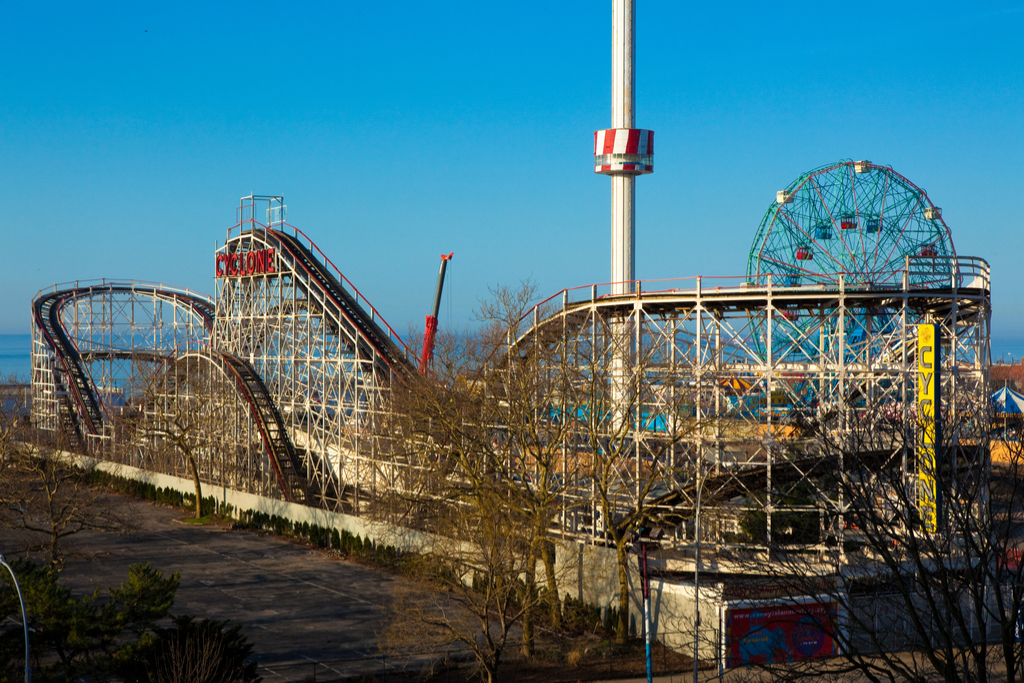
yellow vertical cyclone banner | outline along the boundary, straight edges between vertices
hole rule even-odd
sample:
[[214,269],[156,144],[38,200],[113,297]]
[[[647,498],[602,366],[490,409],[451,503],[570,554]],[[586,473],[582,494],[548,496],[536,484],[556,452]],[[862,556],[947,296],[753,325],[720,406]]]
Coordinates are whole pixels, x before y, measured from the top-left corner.
[[918,334],[917,403],[917,442],[916,455],[918,480],[917,485],[917,501],[922,529],[931,532],[937,531],[941,511],[941,493],[937,485],[937,478],[941,459],[940,406],[940,370],[941,366],[939,325],[933,324],[919,324],[917,330]]

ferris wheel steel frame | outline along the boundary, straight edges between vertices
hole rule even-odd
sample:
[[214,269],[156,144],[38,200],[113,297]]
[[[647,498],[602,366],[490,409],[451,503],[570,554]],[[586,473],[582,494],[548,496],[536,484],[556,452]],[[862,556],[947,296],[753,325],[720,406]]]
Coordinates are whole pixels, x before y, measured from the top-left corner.
[[[815,283],[837,284],[838,274],[843,273],[847,284],[899,285],[906,257],[936,257],[948,265],[956,254],[949,228],[925,191],[891,168],[866,161],[843,160],[804,173],[779,192],[765,213],[748,256],[748,279],[763,285],[766,277],[784,278],[786,284]],[[920,284],[912,278],[911,287]]]
[[[866,161],[841,161],[804,173],[779,192],[762,219],[747,259],[748,282],[764,285],[771,280],[777,285],[822,284],[835,286],[841,274],[846,286],[899,286],[904,273],[910,277],[910,287],[928,287],[952,278],[951,259],[956,255],[949,228],[925,191],[891,168]],[[757,343],[763,352],[766,325],[775,325],[775,334],[788,333],[791,339],[805,338],[803,343],[814,344],[806,338],[805,322],[792,317],[784,325],[766,320],[763,313],[753,312],[758,321]],[[900,321],[867,311],[859,318],[846,321],[850,328],[898,329]],[[846,339],[850,348],[863,341],[863,333],[857,332]],[[913,257],[915,268],[908,267]]]

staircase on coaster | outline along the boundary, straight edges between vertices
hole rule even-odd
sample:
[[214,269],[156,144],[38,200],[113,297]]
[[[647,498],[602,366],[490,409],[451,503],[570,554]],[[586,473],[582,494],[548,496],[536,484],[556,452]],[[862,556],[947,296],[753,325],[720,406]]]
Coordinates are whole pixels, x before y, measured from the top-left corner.
[[[58,417],[60,428],[60,433],[66,436],[68,440],[68,447],[70,451],[80,453],[85,452],[86,445],[76,416],[77,414],[65,391],[58,399]],[[58,384],[58,390],[62,391],[62,385]],[[55,383],[59,383],[59,379],[55,379]]]

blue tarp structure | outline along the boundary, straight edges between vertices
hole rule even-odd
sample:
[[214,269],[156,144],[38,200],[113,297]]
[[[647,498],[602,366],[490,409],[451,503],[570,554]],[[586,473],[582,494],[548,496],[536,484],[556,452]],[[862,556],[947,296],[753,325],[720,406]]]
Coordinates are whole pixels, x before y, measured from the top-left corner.
[[1006,387],[1004,387],[991,395],[991,401],[997,413],[1024,414],[1024,396]]

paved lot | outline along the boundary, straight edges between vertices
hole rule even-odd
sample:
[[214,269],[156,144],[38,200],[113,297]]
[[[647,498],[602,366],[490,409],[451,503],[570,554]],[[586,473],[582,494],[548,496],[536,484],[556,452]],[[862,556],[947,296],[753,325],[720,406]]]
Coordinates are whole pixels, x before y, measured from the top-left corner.
[[68,560],[62,581],[77,593],[118,584],[126,578],[129,564],[148,562],[166,574],[181,572],[181,582],[172,613],[229,620],[243,624],[243,632],[254,644],[265,682],[302,681],[315,672],[320,681],[381,669],[382,662],[376,654],[376,633],[382,628],[392,593],[402,579],[352,562],[332,558],[307,546],[261,533],[230,530],[224,527],[187,525],[178,521],[183,512],[141,502],[131,501],[140,529],[128,537],[97,533],[81,534],[68,541],[68,549],[90,553],[92,557]]

